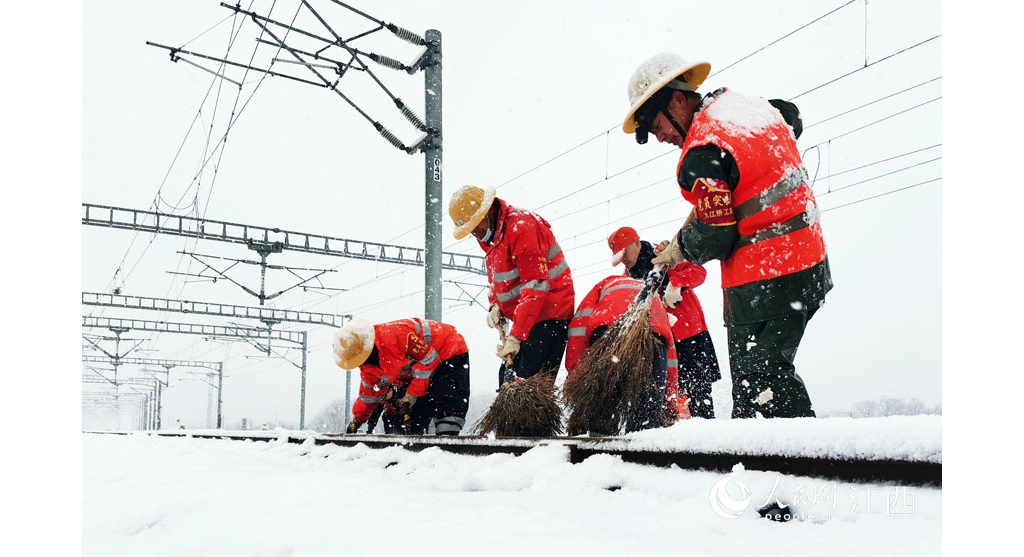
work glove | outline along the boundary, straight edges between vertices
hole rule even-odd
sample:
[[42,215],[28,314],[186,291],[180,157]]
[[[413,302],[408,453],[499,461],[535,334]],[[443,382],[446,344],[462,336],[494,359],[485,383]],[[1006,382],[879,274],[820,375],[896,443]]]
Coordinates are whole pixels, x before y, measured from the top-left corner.
[[674,405],[669,403],[662,406],[662,410],[661,417],[662,427],[670,427],[678,421],[678,413]]
[[681,287],[679,286],[670,285],[666,290],[662,298],[665,307],[670,308],[675,308],[680,303],[682,298],[681,293]]
[[412,406],[417,402],[418,398],[417,396],[406,393],[399,399],[397,403],[398,407],[403,414],[408,414],[411,410]]
[[503,316],[499,307],[497,304],[490,306],[486,319],[488,327],[497,329],[501,329]]
[[505,338],[504,344],[497,346],[496,354],[499,358],[506,359],[512,359],[519,352],[521,341],[515,337],[510,335]]
[[678,234],[672,238],[672,239],[651,261],[655,266],[662,265],[666,268],[672,268],[686,260],[682,253],[678,243]]
[[346,430],[346,434],[353,434],[357,433],[358,428],[362,426],[365,422],[355,418],[347,425]]

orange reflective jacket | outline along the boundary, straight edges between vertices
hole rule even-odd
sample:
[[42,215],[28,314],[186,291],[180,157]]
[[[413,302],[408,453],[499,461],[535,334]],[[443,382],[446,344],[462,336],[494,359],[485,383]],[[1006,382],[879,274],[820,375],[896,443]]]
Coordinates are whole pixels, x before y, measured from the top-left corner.
[[494,238],[491,244],[479,242],[486,255],[486,269],[490,286],[489,299],[492,304],[497,303],[503,315],[512,320],[511,335],[525,342],[533,326],[539,322],[556,319],[567,320],[571,318],[575,301],[573,283],[567,261],[548,224],[542,217],[531,212],[508,205],[504,200],[496,199],[500,206]]
[[407,386],[406,393],[419,397],[426,396],[432,374],[440,363],[454,356],[469,352],[462,335],[452,325],[424,319],[414,318],[400,320],[374,325],[374,343],[379,355],[379,366],[367,364],[360,366],[360,382],[358,398],[352,406],[355,418],[366,421],[378,404],[386,400],[392,384],[396,389]]
[[[727,288],[792,274],[812,267],[825,259],[826,251],[819,220],[819,211],[792,132],[777,109],[764,99],[744,95],[726,90],[717,96],[706,100],[703,108],[695,114],[685,140],[679,166],[691,148],[712,144],[730,153],[736,163],[741,178],[731,194],[716,199],[726,199],[736,221],[739,237],[731,256],[722,262],[722,287]],[[695,204],[693,193],[683,189],[683,196]]]

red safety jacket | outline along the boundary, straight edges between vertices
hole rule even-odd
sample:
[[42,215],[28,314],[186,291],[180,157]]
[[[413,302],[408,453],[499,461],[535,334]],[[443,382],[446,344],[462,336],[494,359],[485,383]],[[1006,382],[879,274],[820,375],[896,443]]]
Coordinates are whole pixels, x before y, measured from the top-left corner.
[[375,338],[374,343],[379,355],[379,366],[365,364],[359,367],[361,380],[358,397],[353,406],[353,414],[358,420],[366,421],[379,403],[386,401],[392,384],[396,390],[407,386],[406,393],[419,397],[426,396],[432,374],[440,363],[454,356],[469,352],[465,340],[452,325],[418,318],[411,318],[374,325]]
[[492,304],[498,304],[503,315],[512,320],[511,335],[525,342],[535,323],[550,320],[570,320],[575,302],[573,283],[568,263],[547,222],[541,217],[529,211],[513,207],[500,199],[496,199],[500,205],[496,229],[491,244],[479,242],[486,255],[486,268],[490,286],[489,299]]
[[668,313],[676,317],[676,322],[672,326],[672,331],[675,339],[680,340],[686,339],[708,330],[701,304],[693,289],[703,284],[706,278],[707,272],[703,266],[684,261],[667,272],[669,282],[674,286],[682,287],[681,295],[683,299],[673,308],[666,308]]
[[[571,374],[590,344],[590,338],[596,328],[603,325],[612,326],[626,311],[644,286],[644,281],[624,276],[610,276],[597,283],[581,302],[570,322],[565,360],[566,369]],[[665,341],[667,348],[667,367],[666,400],[674,405],[678,397],[678,376],[677,359],[672,332],[667,313],[659,298],[655,296],[651,303],[651,329]]]
[[[739,237],[732,255],[722,262],[722,287],[727,288],[792,274],[812,267],[825,259],[826,251],[819,220],[819,213],[806,170],[803,166],[793,133],[780,114],[767,100],[727,91],[707,100],[702,109],[695,114],[682,149],[679,167],[690,148],[712,144],[729,152],[735,159],[741,179],[733,191],[705,198],[705,203],[721,203],[721,207],[702,207],[697,210],[715,210],[726,216],[730,211],[737,224]],[[683,196],[696,206],[696,198],[692,192],[682,189]]]

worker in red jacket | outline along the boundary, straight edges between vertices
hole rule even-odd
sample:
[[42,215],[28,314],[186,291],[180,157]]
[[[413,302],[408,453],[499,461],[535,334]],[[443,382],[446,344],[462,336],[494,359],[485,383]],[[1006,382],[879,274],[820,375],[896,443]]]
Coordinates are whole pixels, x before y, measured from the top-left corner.
[[681,151],[675,175],[682,196],[695,207],[672,240],[653,262],[673,266],[684,261],[700,264],[719,259],[723,292],[723,316],[727,331],[733,394],[732,418],[785,418],[816,416],[805,381],[796,371],[795,359],[809,321],[823,305],[833,283],[820,217],[810,178],[796,143],[803,129],[799,109],[791,102],[748,95],[724,87],[703,95],[696,92],[712,69],[708,62],[692,63],[673,53],[662,53],[646,59],[631,76],[628,86],[630,109],[621,128],[642,144],[653,134],[659,142],[675,144]]
[[[581,302],[571,320],[565,358],[566,369],[571,376],[587,348],[603,335],[627,310],[645,285],[644,281],[622,276],[609,276],[596,284]],[[655,338],[655,349],[651,372],[653,383],[657,388],[657,393],[642,400],[641,405],[633,415],[626,417],[626,433],[663,426],[662,418],[664,407],[675,408],[678,398],[676,358],[669,318],[659,298],[655,297],[652,301],[650,313],[651,325]],[[590,436],[615,435],[619,432],[618,417],[593,417],[588,425]]]
[[[690,416],[710,419],[715,417],[712,393],[712,384],[722,378],[715,348],[707,326],[701,304],[693,290],[704,283],[707,273],[705,267],[684,260],[667,271],[668,282],[660,287],[662,300],[673,322],[672,329],[678,362],[679,390],[687,395]],[[637,279],[644,279],[655,266],[651,261],[660,250],[649,242],[641,240],[636,230],[630,227],[621,227],[608,238],[608,243],[613,255],[612,265],[624,264],[627,275]]]
[[[532,212],[512,206],[496,196],[494,188],[468,185],[461,188],[452,195],[449,206],[449,213],[455,225],[454,238],[461,239],[472,233],[486,255],[486,269],[490,290],[488,296],[490,304],[486,322],[504,335],[504,320],[511,320],[511,329],[495,354],[504,361],[498,375],[500,385],[516,377],[525,379],[539,373],[546,373],[553,382],[561,363],[567,340],[567,331],[575,302],[572,276],[566,259],[546,220]],[[508,359],[512,360],[511,365],[504,363]]]
[[387,405],[391,414],[409,415],[409,434],[425,434],[432,419],[436,435],[458,435],[465,424],[470,390],[470,365],[467,345],[461,334],[452,325],[419,318],[411,318],[374,325],[365,320],[354,320],[336,331],[332,344],[336,364],[343,369],[359,368],[361,378],[358,397],[352,408],[354,419],[348,424],[347,433],[355,433],[381,403]]

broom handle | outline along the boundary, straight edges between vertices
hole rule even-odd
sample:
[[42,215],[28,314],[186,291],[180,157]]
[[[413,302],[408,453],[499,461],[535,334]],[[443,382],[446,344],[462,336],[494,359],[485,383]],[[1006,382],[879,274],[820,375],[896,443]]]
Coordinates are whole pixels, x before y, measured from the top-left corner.
[[[498,329],[500,342],[504,345],[506,338],[506,334],[504,329],[505,321],[506,321],[504,317],[502,317],[499,322],[499,326]],[[510,366],[512,365],[513,359],[511,355],[505,355],[505,362]]]
[[[638,294],[636,299],[639,303],[645,301],[650,294],[660,288],[662,282],[667,276],[664,272],[666,268],[666,264],[657,264],[654,268],[648,275],[645,280],[644,288]],[[655,280],[656,272],[660,275],[660,279]]]
[[[506,355],[504,359],[505,364],[503,374],[502,383],[514,381],[515,373],[513,367],[513,357],[510,355]],[[504,345],[506,339],[505,326],[506,319],[502,316],[499,321],[498,328],[500,342]]]

